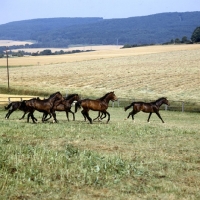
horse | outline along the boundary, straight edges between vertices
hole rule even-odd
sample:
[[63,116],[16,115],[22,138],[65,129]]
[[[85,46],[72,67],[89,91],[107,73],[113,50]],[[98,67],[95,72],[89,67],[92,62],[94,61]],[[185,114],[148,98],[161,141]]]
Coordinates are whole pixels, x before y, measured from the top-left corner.
[[90,124],[92,124],[92,120],[89,115],[89,110],[97,111],[101,111],[100,112],[108,115],[108,118],[107,123],[108,123],[110,119],[110,115],[108,111],[107,110],[110,99],[112,101],[116,101],[117,99],[117,98],[113,90],[113,92],[106,93],[104,96],[99,99],[95,100],[90,99],[86,99],[80,100],[75,103],[75,114],[77,111],[77,109],[82,107],[84,109],[81,112],[84,117],[85,119],[85,117],[89,120]]
[[152,114],[152,113],[156,113],[159,118],[160,118],[163,123],[165,122],[163,120],[159,113],[159,109],[162,104],[165,104],[169,106],[169,102],[166,97],[161,97],[163,98],[160,98],[155,101],[149,103],[141,102],[133,102],[128,106],[124,108],[125,111],[130,108],[133,107],[133,109],[129,114],[127,118],[128,119],[131,115],[133,120],[134,120],[134,115],[139,112],[142,111],[146,113],[149,113],[149,116],[147,122],[149,122],[150,118]]
[[[53,108],[56,111],[65,111],[66,113],[67,120],[69,121],[69,117],[68,114],[69,112],[72,113],[73,117],[73,121],[75,121],[75,116],[74,112],[71,111],[72,103],[75,101],[79,101],[80,99],[79,95],[77,94],[72,94],[68,95],[68,96],[63,99],[65,100],[57,100],[60,102],[56,103],[55,104]],[[46,117],[47,117],[48,113],[44,113],[44,115],[47,115],[45,116],[44,117],[44,118],[46,122]]]
[[21,101],[16,101],[9,103],[6,107],[5,105],[5,109],[8,110],[9,109],[8,113],[4,116],[6,117],[4,118],[9,119],[10,115],[15,111],[18,110],[21,104]]
[[[24,118],[25,116],[29,111],[21,106],[22,102],[23,101],[13,101],[15,102],[11,102],[8,106],[5,106],[6,111],[7,110],[9,109],[9,110],[5,117],[7,119],[9,119],[10,115],[15,111],[19,109],[20,110],[24,112],[23,116],[18,120],[20,120]],[[36,117],[35,120],[37,121]]]
[[[106,113],[100,112],[99,110],[98,115],[97,117],[92,120],[95,121],[98,119],[98,121],[100,121],[106,117]],[[84,116],[84,120],[86,121],[86,116]],[[97,99],[95,100],[97,100],[101,99],[99,98]]]
[[[36,110],[40,112],[47,113],[50,115],[50,119],[52,115],[54,119],[53,122],[58,122],[56,118],[56,116],[54,108],[53,108],[55,103],[57,105],[59,104],[55,102],[58,100],[62,100],[64,99],[60,92],[57,92],[53,94],[47,99],[42,100],[38,99],[32,99],[24,101],[23,106],[28,108],[29,110],[28,119],[27,117],[27,122],[29,122],[29,118],[31,117],[34,124],[36,122],[33,119],[34,116],[33,115],[34,111]],[[46,121],[45,120],[44,117],[43,115],[42,122]]]

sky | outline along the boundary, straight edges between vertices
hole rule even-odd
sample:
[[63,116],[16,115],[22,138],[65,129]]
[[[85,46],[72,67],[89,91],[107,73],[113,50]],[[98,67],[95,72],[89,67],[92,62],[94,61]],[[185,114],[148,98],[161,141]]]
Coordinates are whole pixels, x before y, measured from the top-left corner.
[[3,0],[0,4],[1,8],[0,17],[0,24],[4,24],[9,22],[25,20],[32,19],[45,18],[68,17],[103,17],[104,19],[123,18],[133,17],[140,16],[145,16],[153,14],[168,12],[185,12],[200,11],[200,0]]

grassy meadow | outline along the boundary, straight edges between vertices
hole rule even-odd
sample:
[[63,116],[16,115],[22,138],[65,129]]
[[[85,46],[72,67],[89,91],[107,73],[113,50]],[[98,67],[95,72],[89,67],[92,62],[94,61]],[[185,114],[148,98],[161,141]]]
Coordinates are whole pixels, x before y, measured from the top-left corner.
[[[200,176],[199,172],[200,168],[200,150],[199,146],[200,142],[200,138],[199,113],[185,113],[166,111],[161,111],[161,115],[165,121],[164,125],[154,113],[149,124],[146,121],[149,114],[139,113],[135,116],[135,123],[131,119],[125,120],[129,112],[124,112],[122,108],[108,108],[111,115],[111,120],[108,125],[104,119],[102,122],[94,122],[92,125],[87,122],[83,121],[80,110],[76,113],[76,121],[72,121],[68,122],[64,112],[57,112],[58,124],[53,124],[51,120],[45,123],[41,123],[41,113],[37,112],[35,113],[38,120],[38,124],[28,123],[24,120],[17,120],[22,116],[22,111],[16,111],[11,115],[9,120],[2,120],[6,113],[3,109],[0,112],[2,119],[0,122],[0,189],[1,199],[119,199],[200,199]],[[98,113],[92,112],[89,114],[94,118]]]
[[[135,122],[126,118],[131,109],[125,112],[122,107],[108,107],[111,117],[108,125],[105,120],[91,124],[83,120],[80,110],[76,113],[76,120],[67,122],[65,112],[57,112],[58,124],[52,123],[52,119],[45,123],[41,122],[41,113],[35,112],[38,122],[37,124],[27,123],[26,119],[19,120],[23,113],[19,111],[14,112],[7,121],[4,117],[6,113],[3,107],[8,96],[38,96],[43,97],[58,91],[64,95],[68,93],[77,93],[84,97],[98,98],[111,91],[115,91],[116,97],[133,99],[154,100],[163,96],[168,97],[169,102],[178,101],[188,101],[192,104],[200,101],[200,45],[177,45],[142,47],[127,49],[111,49],[71,55],[9,58],[10,84],[10,91],[7,90],[7,78],[6,59],[0,59],[0,101],[4,101],[0,106],[0,199],[9,199],[13,200],[20,199],[71,199],[75,200],[110,199],[117,200],[125,199],[130,200],[134,199],[183,200],[200,199],[200,127],[199,113],[179,112],[160,110],[164,123],[153,113],[149,123],[147,123],[148,114],[142,113],[135,114]],[[91,118],[96,118],[97,112],[90,111]]]

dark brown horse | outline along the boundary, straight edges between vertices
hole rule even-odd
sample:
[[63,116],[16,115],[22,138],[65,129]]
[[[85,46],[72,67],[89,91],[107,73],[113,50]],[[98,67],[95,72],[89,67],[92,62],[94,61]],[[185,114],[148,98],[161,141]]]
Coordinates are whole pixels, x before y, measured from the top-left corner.
[[163,97],[153,102],[148,103],[142,102],[133,102],[128,106],[124,108],[125,111],[130,108],[133,107],[133,109],[129,114],[127,118],[129,118],[131,115],[133,120],[134,120],[134,115],[139,112],[142,111],[150,114],[149,115],[147,122],[149,122],[150,118],[152,114],[152,113],[156,113],[159,118],[160,118],[163,123],[165,122],[163,120],[159,113],[159,109],[162,104],[170,105],[169,104],[169,103],[167,99],[168,98]]
[[[24,107],[23,109],[22,105],[21,107],[22,101],[15,101],[11,102],[8,106],[5,106],[6,111],[7,110],[9,109],[9,110],[5,117],[7,119],[9,119],[10,116],[14,111],[19,110],[23,111],[24,113],[23,115],[19,120],[23,119],[25,116],[29,111],[28,109]],[[36,117],[35,120],[37,121]]]
[[[56,118],[55,110],[53,108],[56,103],[57,100],[63,100],[63,98],[60,92],[57,92],[53,94],[47,99],[42,100],[38,99],[32,99],[25,101],[24,102],[25,106],[24,104],[23,107],[27,107],[29,110],[28,118],[27,120],[29,123],[29,118],[31,117],[33,121],[34,124],[36,122],[33,119],[34,116],[33,115],[34,111],[36,110],[40,112],[47,113],[51,116],[49,117],[53,116],[55,122],[58,122]],[[45,120],[44,117],[43,115],[42,122],[46,121]]]
[[8,112],[5,117],[7,119],[9,119],[10,115],[15,111],[18,110],[21,104],[21,101],[16,101],[9,103],[6,107],[5,105],[5,109],[9,111]]
[[108,115],[108,118],[107,123],[108,123],[110,119],[110,115],[108,111],[107,112],[108,105],[110,100],[113,101],[117,100],[117,98],[114,92],[109,92],[99,99],[95,100],[89,99],[85,99],[78,101],[77,102],[75,105],[75,112],[77,112],[78,107],[81,108],[82,106],[83,110],[81,112],[83,115],[85,119],[85,117],[89,120],[90,124],[92,124],[92,120],[89,116],[89,110],[97,111],[101,111],[100,112]]
[[[71,111],[72,103],[75,101],[79,101],[80,99],[79,95],[77,94],[72,94],[68,95],[65,99],[64,97],[64,100],[60,100],[56,101],[54,105],[53,110],[58,111],[64,111],[66,112],[66,116],[69,122],[69,117],[68,113],[70,112],[73,116],[73,121],[75,121],[75,116],[74,112]],[[46,118],[48,114],[49,113],[44,113],[45,116],[44,117],[45,121],[46,119]]]

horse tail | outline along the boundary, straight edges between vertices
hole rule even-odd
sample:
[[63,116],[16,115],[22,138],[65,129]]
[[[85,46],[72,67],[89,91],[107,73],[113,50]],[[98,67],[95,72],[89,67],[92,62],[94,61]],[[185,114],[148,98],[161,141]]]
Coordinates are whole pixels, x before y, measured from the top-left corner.
[[12,106],[12,102],[6,106],[5,107],[6,111],[7,110]]
[[81,101],[77,101],[75,104],[75,114],[77,112],[78,108],[81,108]]
[[129,106],[125,107],[124,108],[125,111],[132,107],[134,104],[134,102],[132,102]]

